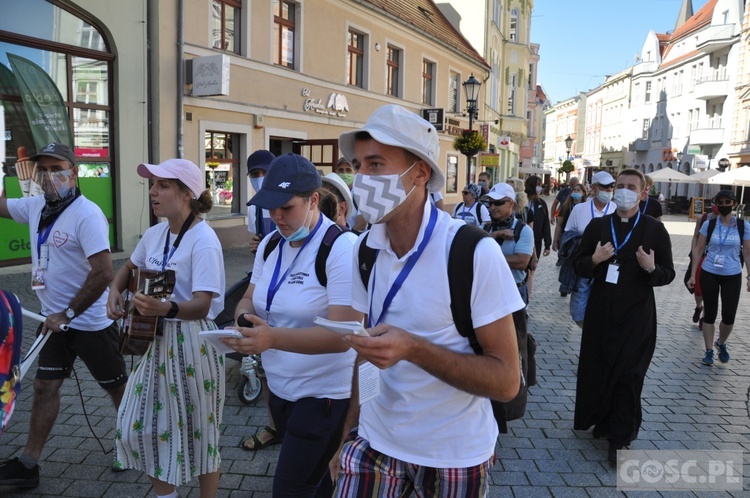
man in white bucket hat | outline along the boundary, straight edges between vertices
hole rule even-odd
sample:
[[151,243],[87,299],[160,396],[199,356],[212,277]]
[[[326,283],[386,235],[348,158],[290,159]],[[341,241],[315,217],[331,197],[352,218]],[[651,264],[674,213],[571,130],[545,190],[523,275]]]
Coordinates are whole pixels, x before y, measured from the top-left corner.
[[[356,169],[351,193],[372,230],[360,237],[355,248],[352,307],[366,314],[371,337],[345,336],[362,361],[355,371],[341,457],[331,460],[332,476],[338,476],[337,496],[399,496],[411,488],[419,495],[438,496],[448,489],[474,490],[461,496],[485,496],[488,490],[488,474],[493,462],[498,429],[488,398],[509,401],[517,394],[520,383],[518,348],[511,314],[524,306],[499,245],[489,238],[481,238],[475,248],[470,306],[475,337],[483,354],[477,354],[467,338],[460,335],[451,313],[447,253],[460,226],[473,229],[428,202],[428,192],[440,191],[446,180],[438,163],[440,142],[434,127],[416,114],[396,105],[386,105],[373,112],[362,129],[343,133],[339,140],[340,150]],[[371,265],[360,254],[360,249],[376,252]],[[366,278],[361,271],[363,265],[371,270]],[[374,392],[364,387],[378,385]]]

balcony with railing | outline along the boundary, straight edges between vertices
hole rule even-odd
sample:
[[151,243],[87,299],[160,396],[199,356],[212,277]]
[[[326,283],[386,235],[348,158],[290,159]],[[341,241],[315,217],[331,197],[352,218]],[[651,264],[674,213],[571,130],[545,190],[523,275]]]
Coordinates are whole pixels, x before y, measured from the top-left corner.
[[698,50],[704,53],[711,53],[730,46],[739,40],[739,33],[736,24],[725,24],[723,25],[712,25],[703,30],[698,34],[697,45]]
[[703,145],[722,144],[724,141],[725,129],[721,125],[720,121],[716,123],[703,123],[703,126],[690,131],[690,144],[695,145]]
[[724,69],[703,77],[696,82],[693,90],[693,94],[695,98],[703,100],[726,97],[729,95],[730,88],[729,79]]

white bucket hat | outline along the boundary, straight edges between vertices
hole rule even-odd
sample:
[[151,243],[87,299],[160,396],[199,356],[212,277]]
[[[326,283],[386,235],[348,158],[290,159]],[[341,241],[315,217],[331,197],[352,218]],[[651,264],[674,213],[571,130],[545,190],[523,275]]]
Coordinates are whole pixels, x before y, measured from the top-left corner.
[[353,211],[353,202],[350,190],[345,183],[338,174],[334,173],[330,173],[323,177],[321,182],[330,184],[334,187],[340,192],[347,204],[346,218],[350,217]]
[[342,133],[339,138],[339,147],[342,153],[350,162],[353,158],[354,152],[355,135],[363,131],[369,133],[372,138],[381,144],[403,148],[416,155],[430,166],[432,170],[432,174],[427,184],[428,192],[440,191],[445,183],[445,177],[437,162],[440,150],[437,132],[435,127],[415,113],[397,105],[386,105],[379,108],[370,115],[363,128]]

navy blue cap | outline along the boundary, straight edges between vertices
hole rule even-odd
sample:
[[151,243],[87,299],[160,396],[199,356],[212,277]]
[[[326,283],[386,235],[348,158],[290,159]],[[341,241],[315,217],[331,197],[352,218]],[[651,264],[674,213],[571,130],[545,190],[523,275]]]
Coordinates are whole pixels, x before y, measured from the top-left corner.
[[270,165],[264,178],[261,189],[250,200],[246,205],[255,205],[268,210],[276,209],[287,203],[297,194],[310,192],[321,187],[322,183],[321,177],[313,163],[304,157],[293,153],[278,156]]
[[260,169],[266,171],[271,163],[276,157],[274,154],[269,151],[265,150],[257,150],[250,155],[247,160],[247,167],[248,173],[252,170],[256,169]]
[[716,202],[718,199],[723,197],[728,198],[734,202],[737,202],[737,198],[733,191],[731,190],[723,189],[718,192],[713,198],[713,202]]

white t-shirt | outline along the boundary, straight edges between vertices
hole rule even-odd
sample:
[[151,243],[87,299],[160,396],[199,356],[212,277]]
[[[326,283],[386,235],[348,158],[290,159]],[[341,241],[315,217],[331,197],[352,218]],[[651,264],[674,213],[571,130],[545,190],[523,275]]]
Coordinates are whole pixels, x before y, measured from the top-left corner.
[[596,206],[593,199],[590,199],[585,202],[580,203],[574,206],[569,216],[565,229],[566,232],[575,230],[578,234],[582,235],[589,222],[594,218],[598,218],[616,212],[616,205],[610,201],[600,211]]
[[[211,292],[213,296],[207,318],[214,319],[224,308],[225,276],[223,255],[221,245],[214,231],[205,221],[201,221],[188,230],[166,265],[166,269],[176,270],[176,280],[173,300],[178,302],[193,299],[193,292]],[[169,226],[167,221],[148,228],[129,259],[136,267],[161,271],[167,231]],[[170,233],[170,251],[178,234]]]
[[[103,251],[110,251],[108,222],[98,206],[81,195],[68,206],[53,224],[46,242],[49,248],[49,256],[45,289],[35,291],[41,303],[41,312],[44,316],[65,311],[71,300],[81,289],[91,269],[88,258]],[[37,243],[38,237],[37,228],[45,202],[44,196],[34,196],[25,198],[7,199],[7,206],[11,216],[17,223],[29,224],[32,259],[32,267],[37,267],[38,262]],[[109,295],[106,288],[102,295],[89,308],[85,310],[70,323],[71,328],[86,331],[97,331],[108,327],[112,322],[106,315],[106,303]]]
[[[263,257],[270,235],[264,238],[257,250],[251,281],[254,285],[253,302],[257,315],[274,327],[307,328],[315,326],[313,321],[316,316],[328,318],[328,306],[351,306],[352,254],[354,239],[346,234],[338,237],[332,246],[326,262],[327,287],[323,287],[318,281],[315,270],[317,251],[328,228],[333,222],[321,214],[321,226],[300,253],[301,247],[293,247],[282,239],[264,262]],[[309,355],[270,349],[262,353],[262,359],[270,389],[276,395],[288,401],[295,401],[306,397],[340,399],[351,397],[351,376],[356,353],[351,349],[342,353]],[[280,252],[282,257],[278,278],[282,282],[272,301],[269,314],[266,310],[268,292]]]
[[[408,361],[402,361],[380,372],[381,395],[361,405],[359,432],[375,450],[406,462],[437,468],[474,466],[488,460],[494,453],[498,430],[489,399],[472,395],[448,385]],[[429,242],[380,323],[391,324],[458,353],[474,354],[467,338],[458,333],[451,314],[447,263],[451,242],[462,222],[439,210],[437,223]],[[474,254],[474,280],[471,292],[471,308],[474,327],[482,327],[525,307],[515,284],[513,277],[498,244],[490,238],[479,241]],[[372,321],[380,315],[385,297],[406,262],[422,241],[433,205],[426,201],[420,230],[413,249],[399,259],[392,250],[383,224],[372,225],[367,245],[380,250],[370,278],[375,280]],[[360,237],[354,249],[352,303],[356,310],[369,314],[369,295],[359,276],[358,249],[364,237]]]
[[[464,203],[460,202],[454,207],[453,218],[461,220],[470,225],[479,226],[489,221],[490,221],[490,215],[487,207],[479,202],[475,202],[472,206],[466,207]],[[477,219],[477,214],[479,215],[480,219]]]

